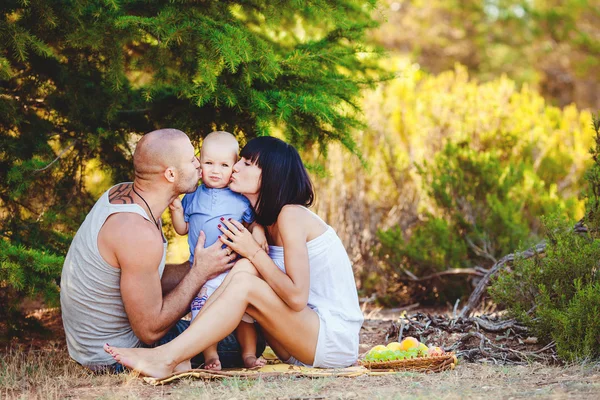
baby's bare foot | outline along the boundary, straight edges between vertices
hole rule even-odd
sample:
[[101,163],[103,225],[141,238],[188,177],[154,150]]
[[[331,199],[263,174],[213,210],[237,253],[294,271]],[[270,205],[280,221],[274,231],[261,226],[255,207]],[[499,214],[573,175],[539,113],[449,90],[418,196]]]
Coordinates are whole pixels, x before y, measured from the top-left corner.
[[208,370],[212,370],[219,371],[223,368],[221,366],[220,359],[217,357],[212,357],[205,360],[205,364],[204,368]]
[[254,354],[250,354],[248,355],[244,355],[243,358],[244,364],[246,368],[252,368],[261,367],[265,365],[266,365],[266,361],[264,358],[260,357],[257,358]]
[[156,378],[162,378],[171,375],[176,365],[173,360],[164,356],[160,350],[156,349],[132,348],[119,348],[104,344],[104,350],[112,356],[116,361],[129,368],[143,375]]

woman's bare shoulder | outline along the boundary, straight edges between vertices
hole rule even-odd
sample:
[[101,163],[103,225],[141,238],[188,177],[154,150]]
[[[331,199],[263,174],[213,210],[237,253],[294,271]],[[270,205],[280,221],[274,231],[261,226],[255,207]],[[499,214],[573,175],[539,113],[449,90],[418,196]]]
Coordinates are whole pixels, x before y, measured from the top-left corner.
[[316,214],[304,206],[298,205],[285,205],[282,209],[278,218],[277,223],[285,232],[287,226],[288,228],[296,230],[303,230],[306,234],[308,241],[322,234],[327,228],[327,224]]

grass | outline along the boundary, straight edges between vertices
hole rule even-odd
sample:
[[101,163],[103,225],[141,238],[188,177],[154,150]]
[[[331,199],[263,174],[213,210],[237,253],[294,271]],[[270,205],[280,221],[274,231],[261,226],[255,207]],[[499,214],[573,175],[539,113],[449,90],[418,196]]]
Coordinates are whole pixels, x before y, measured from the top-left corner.
[[[395,399],[475,399],[576,398],[600,398],[600,364],[589,362],[563,367],[549,366],[533,363],[527,366],[508,366],[462,363],[454,370],[436,374],[401,373],[391,376],[362,376],[354,378],[304,378],[284,376],[251,380],[240,378],[225,379],[220,381],[182,380],[169,385],[155,387],[147,384],[133,374],[107,375],[94,375],[71,360],[67,352],[59,310],[50,310],[37,315],[54,334],[42,338],[22,337],[0,349],[0,399],[157,399],[265,399]],[[389,321],[378,318],[366,319],[361,336],[361,351],[366,351],[375,344],[382,343]]]
[[57,344],[36,349],[14,344],[0,355],[0,399],[62,399],[66,398],[87,399],[158,399],[162,398],[177,399],[191,398],[200,399],[261,399],[265,398],[294,399],[380,399],[401,398],[405,399],[514,398],[600,398],[600,368],[597,364],[575,365],[564,367],[553,367],[536,364],[525,366],[499,366],[479,364],[460,364],[455,370],[437,374],[402,373],[392,376],[364,376],[353,378],[306,378],[284,377],[250,380],[235,378],[209,382],[189,379],[165,386],[154,387],[146,384],[132,374],[110,375],[93,375],[70,360],[63,345]]

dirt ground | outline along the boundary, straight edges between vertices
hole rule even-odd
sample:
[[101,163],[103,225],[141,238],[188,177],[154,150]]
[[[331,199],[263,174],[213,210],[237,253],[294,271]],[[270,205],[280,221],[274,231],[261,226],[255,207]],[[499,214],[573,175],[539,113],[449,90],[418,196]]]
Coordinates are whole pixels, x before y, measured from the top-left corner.
[[[37,315],[51,330],[52,335],[44,337],[22,337],[4,346],[0,353],[0,399],[92,399],[135,398],[156,399],[160,398],[235,399],[249,398],[254,399],[272,398],[277,399],[442,399],[519,399],[523,398],[558,399],[600,399],[600,365],[594,364],[563,366],[551,366],[534,363],[523,366],[511,366],[461,362],[455,370],[435,374],[413,373],[400,373],[389,376],[363,376],[352,378],[307,378],[289,377],[261,378],[252,380],[233,378],[210,382],[188,379],[169,385],[154,388],[131,374],[94,376],[68,358],[59,313],[55,310],[39,311]],[[397,315],[380,310],[369,311],[361,333],[361,354],[374,345],[383,343],[387,329]]]

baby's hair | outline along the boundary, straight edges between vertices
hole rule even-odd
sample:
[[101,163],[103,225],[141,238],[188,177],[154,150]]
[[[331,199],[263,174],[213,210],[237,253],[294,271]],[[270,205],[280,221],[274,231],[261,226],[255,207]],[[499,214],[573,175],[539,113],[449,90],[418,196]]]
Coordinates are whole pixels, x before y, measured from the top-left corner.
[[[203,140],[202,144],[202,148],[213,143],[215,143],[231,145],[231,151],[235,154],[236,160],[239,153],[239,144],[237,140],[234,135],[228,132],[224,131],[213,131],[206,136]],[[202,149],[201,152],[202,155]]]

